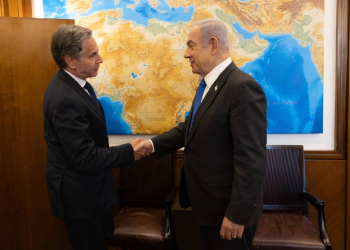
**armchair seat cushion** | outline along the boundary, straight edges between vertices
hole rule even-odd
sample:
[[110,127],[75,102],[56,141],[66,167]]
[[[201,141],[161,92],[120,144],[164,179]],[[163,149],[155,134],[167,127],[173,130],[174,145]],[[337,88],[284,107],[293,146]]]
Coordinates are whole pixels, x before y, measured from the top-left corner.
[[314,226],[308,218],[304,216],[299,212],[273,211],[264,211],[259,221],[258,228],[253,243],[253,250],[318,250],[325,249],[325,247],[319,236],[318,230]]
[[165,209],[155,208],[143,208],[127,207],[120,210],[119,214],[114,218],[115,226],[115,230],[110,240],[110,244],[117,246],[127,246],[132,247],[143,246],[142,249],[149,249],[160,250],[164,249],[163,232],[165,221],[166,216]]

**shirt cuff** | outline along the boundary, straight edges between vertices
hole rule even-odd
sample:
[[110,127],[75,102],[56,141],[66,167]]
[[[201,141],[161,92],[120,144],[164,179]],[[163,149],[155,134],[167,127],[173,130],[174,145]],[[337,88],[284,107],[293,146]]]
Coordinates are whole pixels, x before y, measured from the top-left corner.
[[151,139],[148,140],[151,142],[152,148],[152,152],[150,153],[155,153],[155,150],[154,145]]

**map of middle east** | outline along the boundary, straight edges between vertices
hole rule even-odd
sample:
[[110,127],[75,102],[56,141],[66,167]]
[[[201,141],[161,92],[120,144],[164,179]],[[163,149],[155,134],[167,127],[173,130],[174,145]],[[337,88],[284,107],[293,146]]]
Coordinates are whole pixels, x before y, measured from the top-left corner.
[[188,60],[183,57],[185,52],[187,35],[194,22],[208,18],[216,18],[225,23],[229,32],[231,44],[230,49],[231,57],[238,67],[255,78],[265,91],[267,102],[268,133],[323,133],[324,14],[324,0],[207,0],[117,0],[113,1],[101,0],[74,0],[60,1],[44,0],[44,17],[55,18],[74,18],[76,24],[92,29],[103,59],[98,76],[90,80],[105,110],[108,134],[157,134],[168,130],[184,121],[190,110],[194,96],[200,80],[198,76],[192,73]]

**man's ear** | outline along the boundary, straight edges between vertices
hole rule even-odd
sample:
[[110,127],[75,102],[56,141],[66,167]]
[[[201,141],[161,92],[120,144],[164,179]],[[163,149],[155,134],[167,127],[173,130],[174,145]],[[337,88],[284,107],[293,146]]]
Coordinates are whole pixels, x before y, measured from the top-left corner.
[[216,37],[212,37],[210,40],[211,49],[211,53],[212,55],[216,54],[216,53],[218,49],[218,41]]
[[72,69],[75,69],[76,68],[75,63],[75,59],[73,57],[66,55],[65,57],[65,61],[68,67]]

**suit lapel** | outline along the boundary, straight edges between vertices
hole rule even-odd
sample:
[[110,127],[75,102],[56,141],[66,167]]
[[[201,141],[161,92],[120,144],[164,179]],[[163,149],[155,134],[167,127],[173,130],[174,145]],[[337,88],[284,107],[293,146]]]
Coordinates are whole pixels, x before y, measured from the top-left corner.
[[[229,75],[237,66],[232,62],[219,76],[215,82],[213,84],[206,95],[199,107],[194,118],[191,130],[191,132],[189,132],[189,130],[190,118],[187,124],[186,133],[185,148],[187,145],[191,140],[200,122],[204,115],[215,99],[219,93],[222,87],[226,82],[226,80]],[[190,113],[188,117],[191,118],[193,110],[193,104],[192,102],[192,107]]]
[[[71,86],[77,93],[90,107],[98,116],[102,121],[106,120],[104,118],[104,115],[101,110],[94,102],[92,99],[86,92],[72,77],[67,74],[64,70],[60,69],[59,74],[69,86]],[[101,107],[100,103],[99,104]]]

